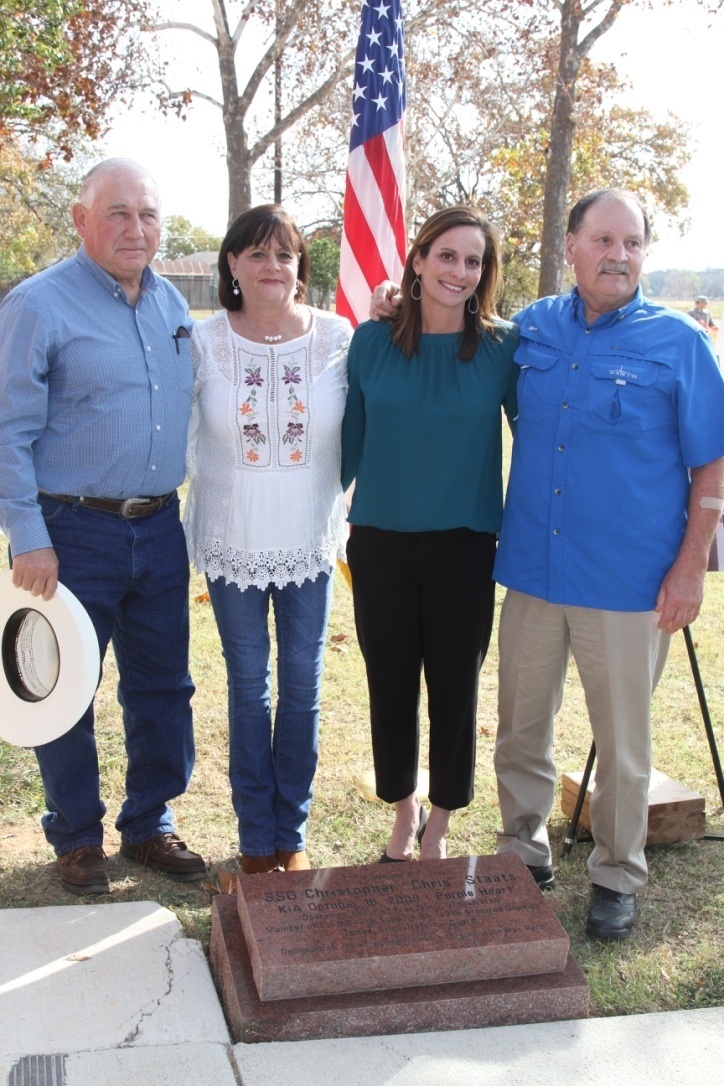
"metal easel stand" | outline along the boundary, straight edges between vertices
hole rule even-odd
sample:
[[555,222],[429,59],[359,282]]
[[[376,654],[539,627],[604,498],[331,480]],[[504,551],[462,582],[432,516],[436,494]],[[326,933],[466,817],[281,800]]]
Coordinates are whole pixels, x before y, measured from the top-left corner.
[[[697,659],[694,645],[689,625],[682,628],[700,706],[705,730],[710,750],[721,799],[724,807],[724,776]],[[582,779],[574,811],[564,841],[562,851],[563,856],[567,856],[575,843],[578,825],[596,755],[595,741],[591,746]],[[713,840],[724,841],[724,835],[716,834],[705,834],[702,840]]]

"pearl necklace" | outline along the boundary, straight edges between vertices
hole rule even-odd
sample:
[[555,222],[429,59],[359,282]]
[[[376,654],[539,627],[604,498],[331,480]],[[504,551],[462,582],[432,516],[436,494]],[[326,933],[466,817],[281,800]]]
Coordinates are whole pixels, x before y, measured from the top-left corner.
[[241,316],[247,325],[260,337],[267,343],[276,343],[280,342],[298,315],[298,311],[295,305],[293,314],[290,320],[281,333],[274,335],[266,335],[262,333],[251,323],[242,310],[239,311]]

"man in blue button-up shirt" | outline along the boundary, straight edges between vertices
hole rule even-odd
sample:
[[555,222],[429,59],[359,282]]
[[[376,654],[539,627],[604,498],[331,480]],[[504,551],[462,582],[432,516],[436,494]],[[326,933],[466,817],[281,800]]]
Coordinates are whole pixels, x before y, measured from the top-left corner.
[[556,773],[552,758],[553,722],[561,703],[570,652],[577,661],[599,759],[590,807],[594,848],[588,863],[593,891],[586,932],[594,938],[623,939],[633,930],[636,894],[648,877],[645,859],[650,765],[650,699],[664,666],[671,635],[698,617],[710,545],[724,499],[724,383],[708,336],[687,317],[645,300],[639,285],[650,232],[646,213],[634,195],[601,189],[578,202],[569,219],[566,256],[578,283],[569,295],[538,300],[516,317],[520,329],[518,399],[519,415],[494,578],[508,588],[500,620],[500,720],[495,759],[503,824],[497,851],[518,853],[544,888],[554,885],[546,823],[554,800]]
[[[159,245],[161,225],[158,191],[145,170],[129,160],[111,159],[90,170],[73,210],[74,223],[83,243],[76,255],[22,283],[0,306],[0,526],[9,537],[14,585],[47,600],[54,594],[58,579],[80,599],[92,619],[103,655],[112,639],[120,676],[118,695],[122,707],[128,758],[125,799],[116,824],[122,836],[121,854],[183,881],[203,877],[205,863],[176,836],[168,801],[186,790],[193,767],[194,753],[190,700],[194,690],[188,670],[188,564],[175,490],[183,480],[192,378],[189,311],[182,296],[148,267]],[[56,851],[62,885],[74,894],[109,892],[108,862],[102,847],[105,808],[100,796],[92,704],[79,722],[63,737],[36,748],[48,809],[42,820],[46,837]]]

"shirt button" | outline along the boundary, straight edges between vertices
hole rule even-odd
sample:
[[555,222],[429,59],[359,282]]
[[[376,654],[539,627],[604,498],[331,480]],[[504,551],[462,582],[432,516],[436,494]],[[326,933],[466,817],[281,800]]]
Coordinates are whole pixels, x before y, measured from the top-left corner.
[[559,451],[564,451],[565,447],[562,443],[557,446],[558,450]]
[[161,427],[160,425],[157,425],[156,428],[157,431],[160,431]]
[[158,391],[159,390],[159,386],[156,384],[152,387],[154,387],[154,390]]
[[554,536],[558,536],[560,535],[560,531],[558,529],[554,529],[553,532]]
[[562,409],[564,410],[568,409],[568,405],[569,406],[567,402],[564,402],[562,405]]
[[590,334],[590,329],[588,328],[585,329],[585,334]]
[[152,465],[151,468],[152,471],[155,471],[156,469],[156,465]]
[[561,493],[561,489],[559,488],[555,488],[554,490],[554,494],[556,495],[560,495]]
[[147,352],[150,352],[152,348],[150,347],[152,346],[148,345],[146,347]]
[[579,364],[577,363],[573,363],[572,365],[572,369],[574,370],[578,370],[579,366]]

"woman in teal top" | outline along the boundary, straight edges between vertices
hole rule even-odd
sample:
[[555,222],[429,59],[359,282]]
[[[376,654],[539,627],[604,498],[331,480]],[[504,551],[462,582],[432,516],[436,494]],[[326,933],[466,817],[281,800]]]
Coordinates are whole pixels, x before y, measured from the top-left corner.
[[[473,795],[478,677],[493,627],[494,587],[491,574],[502,509],[502,405],[511,424],[516,414],[514,353],[518,337],[515,327],[497,318],[495,309],[501,286],[500,249],[496,230],[476,208],[454,207],[435,213],[425,222],[406,257],[400,311],[390,322],[364,323],[354,333],[348,358],[349,388],[342,438],[344,488],[356,481],[349,518],[351,530],[347,551],[353,583],[356,628],[367,671],[377,795],[395,807],[395,823],[381,862],[411,860],[417,837],[423,859],[444,858],[451,811],[469,804]],[[420,674],[424,667],[430,718],[430,818],[416,797],[419,733]]]

